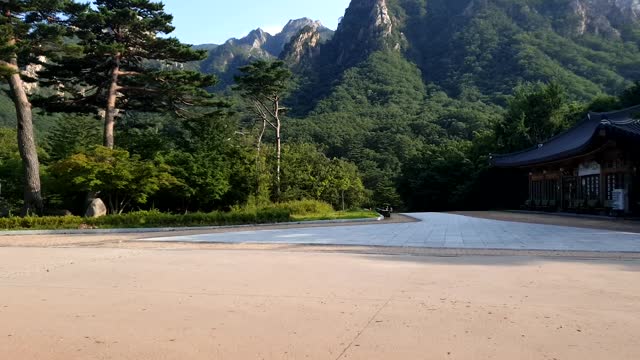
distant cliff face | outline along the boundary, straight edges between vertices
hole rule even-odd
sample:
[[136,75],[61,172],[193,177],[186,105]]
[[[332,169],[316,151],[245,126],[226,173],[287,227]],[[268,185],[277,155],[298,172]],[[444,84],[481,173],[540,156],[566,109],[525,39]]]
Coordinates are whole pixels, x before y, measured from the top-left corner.
[[389,49],[399,50],[401,46],[401,34],[395,31],[396,27],[395,20],[391,14],[387,0],[353,0],[347,10],[332,40],[332,44],[335,55],[336,64],[351,65],[365,58],[369,54],[378,50]]
[[287,43],[305,28],[308,27],[314,28],[319,37],[318,42],[328,39],[332,36],[333,31],[325,27],[320,22],[305,18],[293,20],[288,22],[280,33],[272,35],[259,28],[250,32],[247,36],[239,39],[231,39],[221,45],[217,46],[207,45],[199,48],[210,48],[209,56],[199,64],[199,69],[205,73],[215,74],[219,76],[221,81],[221,87],[225,87],[231,83],[238,68],[258,59],[277,59],[283,51]]
[[617,37],[621,36],[621,28],[636,22],[640,19],[640,0],[550,0],[542,1],[524,0],[508,2],[501,0],[467,0],[468,4],[463,13],[467,16],[472,16],[489,7],[500,7],[504,9],[511,7],[511,12],[519,8],[519,13],[524,10],[539,14],[545,17],[555,19],[557,28],[571,27],[568,32],[577,35],[592,34]]
[[640,0],[572,0],[570,4],[571,9],[579,20],[575,30],[577,34],[584,35],[582,34],[591,33],[617,37],[621,36],[620,27],[636,22],[640,19]]
[[318,24],[312,24],[305,27],[299,32],[293,36],[282,52],[280,58],[294,68],[304,62],[309,61],[316,57],[319,53],[320,49],[320,45],[323,40],[323,37]]
[[318,35],[318,43],[326,40],[332,37],[333,31],[323,26],[321,22],[312,20],[308,18],[301,18],[303,19],[292,20],[287,23],[281,32],[274,37],[272,42],[267,45],[271,54],[275,56],[281,56],[283,51],[288,43],[306,29],[312,29]]

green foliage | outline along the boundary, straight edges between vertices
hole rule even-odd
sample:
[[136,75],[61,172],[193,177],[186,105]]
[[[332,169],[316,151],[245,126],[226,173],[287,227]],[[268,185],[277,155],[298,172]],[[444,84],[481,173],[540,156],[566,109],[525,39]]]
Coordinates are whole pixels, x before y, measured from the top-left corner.
[[556,83],[544,84],[539,83],[521,85],[515,89],[515,95],[508,100],[508,111],[503,121],[498,124],[496,131],[498,146],[503,152],[511,152],[527,148],[544,142],[563,130],[569,127],[569,115],[581,109],[567,100],[564,89]]
[[157,211],[141,211],[112,215],[100,218],[84,218],[76,216],[54,217],[26,217],[22,218],[16,217],[0,218],[0,229],[9,230],[44,229],[50,230],[57,229],[78,229],[84,227],[105,229],[112,228],[142,228],[175,227],[220,226],[232,225],[255,224],[286,222],[290,221],[290,214],[287,209],[263,208],[252,210],[238,210],[230,212],[195,213],[179,215],[164,213]]
[[293,201],[288,201],[283,203],[275,204],[271,207],[278,209],[283,209],[289,211],[291,215],[308,215],[317,214],[332,213],[336,210],[329,204],[321,201],[315,200],[295,200]]
[[361,211],[336,213],[331,206],[325,203],[310,201],[301,201],[261,207],[240,207],[227,212],[189,213],[180,215],[160,212],[156,210],[146,211],[140,211],[111,215],[99,218],[85,218],[77,216],[50,217],[10,217],[0,218],[0,230],[30,230],[81,229],[142,228],[197,227],[268,224],[275,223],[285,223],[293,221],[314,220],[353,219],[376,217],[373,213]]
[[68,115],[59,118],[51,130],[47,133],[46,144],[45,146],[47,150],[51,160],[58,161],[79,153],[85,153],[90,149],[101,143],[101,128],[100,123],[97,119],[84,116],[72,115]]
[[65,47],[63,36],[65,35],[64,17],[62,13],[65,9],[78,8],[83,6],[66,0],[20,0],[18,1],[4,1],[2,7],[2,14],[0,18],[0,59],[2,63],[0,67],[0,77],[5,78],[13,74],[18,70],[12,62],[17,62],[18,66],[33,63],[39,63],[37,57],[42,55],[54,56]]
[[356,166],[352,163],[339,159],[329,159],[313,145],[305,144],[301,145],[285,145],[283,152],[282,185],[282,200],[287,201],[309,199],[320,200],[333,205],[335,208],[348,209],[361,206],[366,198],[366,193]]
[[0,127],[16,127],[16,118],[15,107],[12,100],[8,95],[3,92],[7,91],[3,88],[0,94]]
[[346,211],[323,213],[318,213],[306,215],[292,215],[292,219],[296,221],[315,221],[338,220],[374,219],[377,219],[379,216],[376,212],[367,210],[349,210],[351,211]]
[[0,218],[0,229],[8,231],[11,230],[37,230],[74,229],[79,229],[84,222],[83,218],[76,216],[54,217],[34,217],[36,216],[18,217],[11,216]]
[[[456,0],[387,0],[393,25],[390,32],[371,21],[371,2],[353,2],[333,39],[324,44],[292,75],[283,62],[260,60],[243,66],[261,55],[262,48],[238,52],[228,46],[216,47],[221,63],[200,63],[223,73],[226,85],[235,74],[237,92],[215,96],[208,93],[216,79],[182,69],[194,69],[194,63],[180,64],[206,55],[165,36],[173,31],[171,16],[165,13],[162,4],[153,1],[97,0],[93,7],[45,0],[28,4],[50,4],[52,10],[69,6],[58,24],[46,27],[49,33],[73,36],[55,51],[49,47],[52,61],[41,74],[43,86],[65,84],[65,95],[42,104],[51,110],[93,112],[106,106],[107,85],[119,64],[118,133],[115,152],[95,147],[97,123],[82,117],[38,117],[51,161],[47,161],[49,205],[68,206],[80,214],[87,193],[106,199],[113,213],[136,208],[191,214],[186,218],[150,211],[110,218],[91,226],[205,224],[254,222],[277,217],[278,210],[299,218],[336,216],[329,207],[337,209],[387,205],[414,210],[444,210],[474,207],[489,180],[489,154],[521,150],[542,142],[577,122],[588,111],[605,111],[640,104],[640,85],[630,86],[640,73],[640,27],[635,22],[611,22],[611,28],[578,30],[581,24],[568,0],[506,0],[484,1]],[[13,133],[0,131],[0,175],[8,198],[19,198],[20,171]],[[11,101],[0,96],[1,121],[15,125]],[[278,146],[263,145],[256,151],[256,138],[267,144],[284,142],[280,175],[278,171]],[[0,47],[1,54],[30,44]],[[293,202],[267,207],[272,199]],[[213,211],[235,209],[230,217]],[[13,30],[31,37],[20,25]],[[36,53],[19,51],[24,59]]]
[[621,108],[634,106],[640,104],[640,80],[634,83],[634,85],[628,88],[621,94],[620,99],[620,104]]
[[[498,102],[521,82],[555,81],[565,88],[572,99],[588,100],[603,93],[617,93],[638,77],[637,69],[640,65],[640,51],[637,40],[633,36],[640,28],[637,23],[629,23],[611,20],[614,27],[610,30],[579,32],[581,24],[568,0],[552,1],[527,0],[471,2],[467,0],[435,0],[431,1],[413,0],[395,0],[391,6],[400,22],[401,31],[405,34],[410,45],[407,50],[408,56],[424,70],[425,80],[437,84],[454,96],[462,96],[469,91],[476,91],[494,101]],[[617,36],[616,31],[628,36]],[[616,28],[621,22],[627,25]]]
[[216,226],[271,223],[286,222],[290,221],[290,212],[286,209],[264,208],[258,209],[241,209],[228,212],[194,213],[190,213],[182,215],[177,215],[155,211],[143,211],[109,216],[96,219],[85,219],[86,223],[102,228],[112,228],[153,227],[183,227],[206,226]]
[[169,174],[170,169],[166,164],[142,160],[137,156],[131,156],[127,151],[119,150],[112,150],[97,145],[85,154],[76,154],[51,166],[51,175],[56,178],[63,192],[76,193],[91,193],[96,194],[105,199],[111,213],[120,213],[134,205],[146,203],[149,197],[163,188],[171,186],[177,180]]
[[124,118],[119,139],[117,144],[131,153],[139,156],[143,159],[160,160],[169,166],[169,173],[178,180],[172,186],[160,191],[151,198],[151,202],[158,208],[165,210],[180,211],[210,211],[216,209],[226,209],[231,206],[246,203],[255,183],[255,155],[238,130],[238,124],[235,118],[222,114],[183,119],[173,117],[139,113]]
[[273,99],[281,98],[283,94],[288,88],[290,79],[292,75],[285,65],[283,61],[271,61],[259,60],[242,67],[238,70],[242,73],[235,77],[236,89],[250,99],[267,103],[275,101]]
[[4,211],[18,208],[22,199],[22,191],[23,175],[20,155],[18,150],[16,129],[0,128],[0,205]]
[[[22,166],[22,160],[19,153],[17,138],[17,131],[13,128],[8,128],[0,127],[0,214],[4,214],[8,211],[19,213],[23,200],[24,174]],[[49,156],[43,148],[37,148],[39,158],[47,162]],[[47,167],[41,166],[40,172],[42,177],[45,182],[48,180]]]
[[402,178],[399,189],[406,206],[414,210],[423,210],[438,211],[465,208],[465,201],[470,184],[474,181],[476,168],[474,163],[469,157],[471,143],[467,141],[453,141],[439,146],[427,146],[403,166]]
[[[456,100],[434,87],[425,86],[419,69],[396,52],[378,52],[373,54],[363,63],[346,71],[329,96],[321,101],[310,115],[303,119],[293,119],[289,121],[289,136],[298,142],[313,142],[325,147],[324,152],[330,157],[342,158],[356,164],[365,188],[371,190],[371,197],[366,203],[373,206],[391,205],[395,207],[402,207],[402,200],[397,191],[403,164],[407,164],[425,146],[445,143],[451,139],[473,140],[477,133],[491,126],[499,120],[502,111],[499,107],[490,105],[476,99]],[[327,200],[338,207],[334,200]]]
[[162,194],[166,202],[169,199],[178,199],[183,202],[182,206],[186,209],[194,208],[198,209],[215,207],[215,203],[231,190],[230,174],[232,163],[225,162],[228,158],[221,154],[209,153],[200,153],[192,154],[184,152],[175,151],[169,153],[164,156],[164,160],[170,168],[170,174],[178,180],[172,187]]
[[173,17],[164,11],[163,3],[146,0],[96,0],[91,7],[74,7],[66,12],[67,36],[74,38],[72,49],[44,64],[46,69],[40,72],[41,83],[46,86],[64,87],[65,93],[57,93],[48,98],[40,99],[38,103],[54,111],[66,111],[95,114],[107,108],[109,89],[116,83],[118,94],[115,109],[154,112],[175,112],[185,117],[197,105],[205,106],[211,103],[212,97],[205,89],[216,84],[217,79],[213,76],[181,69],[180,63],[199,60],[206,56],[206,51],[197,51],[175,38],[166,36],[174,31],[172,24]]

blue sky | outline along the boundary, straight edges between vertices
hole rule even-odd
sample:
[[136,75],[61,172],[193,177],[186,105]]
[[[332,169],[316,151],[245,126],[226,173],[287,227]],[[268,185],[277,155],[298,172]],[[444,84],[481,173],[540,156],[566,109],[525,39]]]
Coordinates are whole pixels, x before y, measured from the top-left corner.
[[288,20],[306,17],[321,21],[327,27],[335,29],[339,21],[350,1],[346,0],[214,0],[163,0],[166,11],[174,16],[174,24],[176,31],[171,35],[177,37],[183,42],[192,44],[213,43],[222,43],[232,37],[242,37],[252,30],[259,27],[270,33],[278,32]]

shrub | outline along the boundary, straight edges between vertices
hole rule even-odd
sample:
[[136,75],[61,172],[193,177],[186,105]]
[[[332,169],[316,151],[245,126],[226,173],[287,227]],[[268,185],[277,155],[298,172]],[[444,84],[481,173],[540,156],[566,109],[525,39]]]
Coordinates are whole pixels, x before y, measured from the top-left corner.
[[84,220],[83,218],[75,216],[67,216],[63,217],[16,217],[0,218],[0,229],[8,230],[27,229],[69,229],[78,228],[83,224]]
[[[323,219],[332,219],[340,217],[329,204],[320,201],[310,200],[305,200],[276,204],[262,207],[252,206],[236,208],[229,212],[221,212],[177,214],[163,213],[157,210],[133,212],[96,218],[84,218],[76,216],[54,217],[18,217],[0,218],[0,230],[77,229],[85,226],[99,228],[143,228],[216,226],[253,224],[280,223],[303,219],[307,215],[311,221],[319,216]],[[352,215],[348,217],[367,217],[358,215]]]
[[301,200],[297,201],[293,201],[272,205],[276,208],[281,209],[285,209],[289,210],[291,215],[299,215],[320,214],[324,214],[334,212],[333,207],[329,204],[321,201],[313,200]]
[[290,212],[286,209],[264,208],[251,210],[245,209],[236,210],[229,212],[193,213],[181,215],[162,213],[158,211],[142,211],[104,217],[96,219],[87,219],[88,224],[100,227],[113,228],[124,227],[128,228],[143,227],[179,227],[212,226],[256,224],[286,222],[290,221]]
[[100,218],[84,218],[76,216],[56,217],[28,217],[22,218],[18,217],[0,218],[0,229],[6,230],[45,229],[49,230],[62,229],[79,229],[82,225],[100,228],[118,228],[173,227],[217,226],[230,225],[257,224],[287,222],[291,220],[291,210],[271,206],[258,209],[241,209],[228,212],[194,213],[181,215],[164,213],[157,211],[140,211],[117,215],[112,215]]

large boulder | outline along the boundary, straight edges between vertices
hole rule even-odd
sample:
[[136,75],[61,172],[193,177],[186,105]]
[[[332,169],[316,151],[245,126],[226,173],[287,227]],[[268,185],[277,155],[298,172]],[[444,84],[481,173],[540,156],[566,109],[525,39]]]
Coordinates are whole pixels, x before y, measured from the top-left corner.
[[108,211],[106,206],[102,200],[98,198],[91,200],[90,204],[89,205],[85,214],[85,217],[93,218],[97,218],[102,217],[107,215]]

